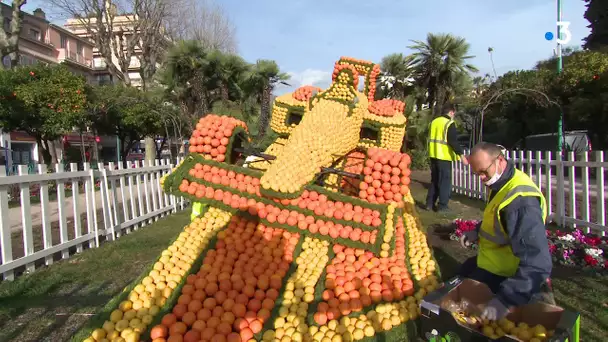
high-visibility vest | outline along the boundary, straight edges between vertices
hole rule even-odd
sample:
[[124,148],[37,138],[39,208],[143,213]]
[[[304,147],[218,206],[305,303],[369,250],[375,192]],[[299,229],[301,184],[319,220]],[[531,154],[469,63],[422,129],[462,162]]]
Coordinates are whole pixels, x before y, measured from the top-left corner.
[[428,143],[429,157],[441,160],[452,161],[459,160],[458,156],[448,144],[447,136],[449,127],[454,123],[454,121],[444,116],[440,116],[433,120],[430,125]]
[[195,218],[200,217],[206,205],[200,202],[194,202],[192,206],[191,221],[194,221]]
[[513,253],[508,234],[502,224],[500,215],[500,211],[512,202],[516,198],[522,196],[530,196],[539,198],[543,216],[543,222],[546,223],[547,213],[547,208],[546,201],[541,191],[528,175],[516,169],[513,177],[495,194],[486,206],[484,210],[483,218],[479,233],[479,247],[477,259],[477,266],[494,274],[506,277],[513,277],[517,271],[520,260]]

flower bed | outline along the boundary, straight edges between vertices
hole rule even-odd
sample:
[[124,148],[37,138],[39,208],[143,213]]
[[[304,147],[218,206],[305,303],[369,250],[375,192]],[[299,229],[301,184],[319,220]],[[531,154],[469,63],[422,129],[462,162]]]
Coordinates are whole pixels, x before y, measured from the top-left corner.
[[[575,267],[597,272],[608,272],[608,237],[602,237],[595,234],[588,234],[583,232],[579,229],[575,229],[574,231],[546,230],[546,234],[549,246],[549,250],[555,264],[571,267]],[[457,219],[453,221],[454,231],[449,235],[452,240],[458,241],[462,235],[466,232],[474,230],[479,221]],[[470,248],[477,249],[477,245],[473,244]]]

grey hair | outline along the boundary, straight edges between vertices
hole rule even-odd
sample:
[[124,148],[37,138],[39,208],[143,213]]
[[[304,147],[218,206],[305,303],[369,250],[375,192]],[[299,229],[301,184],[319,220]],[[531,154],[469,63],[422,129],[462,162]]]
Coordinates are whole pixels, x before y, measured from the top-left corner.
[[487,142],[480,142],[473,147],[471,151],[471,155],[473,155],[481,151],[485,152],[493,158],[496,158],[500,156],[505,156],[506,152],[506,149],[501,145],[496,144]]

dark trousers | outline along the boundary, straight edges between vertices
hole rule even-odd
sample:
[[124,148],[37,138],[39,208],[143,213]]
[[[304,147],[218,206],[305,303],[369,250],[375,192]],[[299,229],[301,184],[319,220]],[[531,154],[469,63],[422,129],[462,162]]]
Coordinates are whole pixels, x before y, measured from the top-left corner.
[[446,209],[450,198],[452,187],[452,162],[432,158],[430,159],[431,175],[431,183],[427,193],[426,206],[429,208],[434,208],[438,200],[437,209]]
[[[492,273],[486,270],[479,268],[477,264],[477,255],[466,260],[461,266],[459,274],[462,277],[472,279],[487,285],[493,293],[498,293],[501,283],[507,279],[507,278]],[[539,292],[533,295],[530,301],[531,303],[536,302],[541,302],[553,305],[556,304],[553,294],[550,277],[541,284]]]
[[502,282],[507,279],[507,278],[494,274],[478,267],[477,264],[477,255],[466,260],[461,266],[460,270],[459,275],[465,278],[469,278],[485,284],[490,288],[493,293],[497,293],[499,289]]

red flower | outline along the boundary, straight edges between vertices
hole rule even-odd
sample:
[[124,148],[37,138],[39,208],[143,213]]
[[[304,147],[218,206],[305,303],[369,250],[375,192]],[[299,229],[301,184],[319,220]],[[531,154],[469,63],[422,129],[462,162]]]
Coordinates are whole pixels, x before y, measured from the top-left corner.
[[585,255],[584,260],[586,263],[587,264],[591,266],[596,266],[598,264],[598,260],[589,255]]

